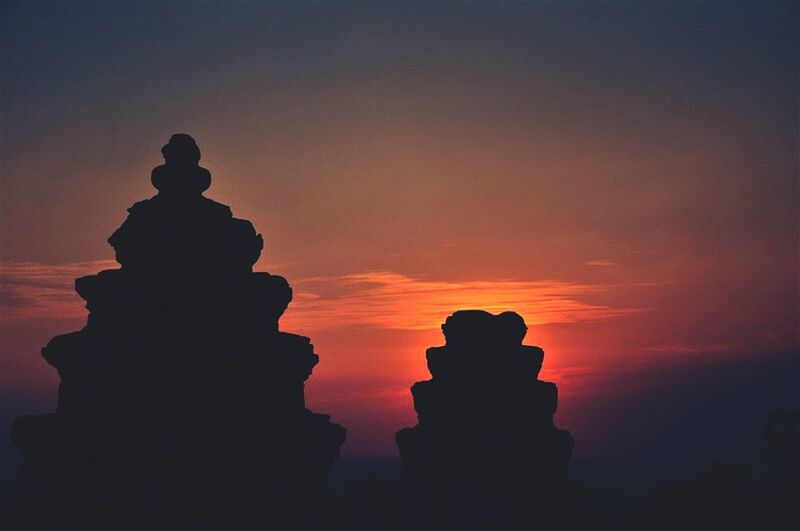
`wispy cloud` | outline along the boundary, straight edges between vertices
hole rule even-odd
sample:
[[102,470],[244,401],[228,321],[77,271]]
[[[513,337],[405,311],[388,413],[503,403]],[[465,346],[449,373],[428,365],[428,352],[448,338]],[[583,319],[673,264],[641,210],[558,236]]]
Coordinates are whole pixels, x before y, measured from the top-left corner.
[[761,350],[778,350],[788,347],[796,348],[799,338],[797,326],[788,326],[781,329],[772,329],[757,335],[733,341],[700,343],[689,342],[660,343],[645,348],[647,352],[658,354],[703,354],[757,352]]
[[[288,325],[297,330],[328,330],[356,326],[363,326],[407,330],[424,330],[438,328],[445,317],[457,309],[476,308],[496,312],[511,310],[521,313],[530,324],[558,323],[609,319],[644,310],[640,308],[621,308],[585,301],[587,297],[606,293],[617,287],[550,280],[527,281],[513,280],[476,280],[463,282],[414,278],[390,271],[376,271],[339,276],[308,278],[292,282],[296,294],[285,318]],[[0,314],[4,320],[47,318],[76,318],[85,315],[84,303],[74,291],[74,278],[119,266],[110,260],[60,264],[45,264],[29,262],[3,262],[0,277]]]
[[335,277],[310,278],[294,282],[297,295],[286,317],[298,329],[330,329],[356,325],[396,329],[419,330],[438,328],[445,317],[457,309],[472,308],[496,312],[512,310],[522,314],[530,324],[560,323],[580,321],[609,319],[645,310],[641,308],[617,308],[601,304],[587,302],[585,298],[610,291],[613,287],[551,280],[526,281],[514,280],[478,280],[461,282],[415,278],[388,271],[376,271]]
[[617,265],[617,263],[611,260],[605,259],[595,259],[584,262],[584,265],[595,267],[608,267]]
[[112,260],[99,260],[86,262],[51,264],[5,261],[0,264],[0,318],[6,320],[48,318],[77,318],[86,314],[85,303],[74,291],[74,278],[95,273],[104,269],[114,269],[120,266]]
[[685,343],[678,342],[674,343],[665,343],[651,346],[646,348],[647,352],[678,354],[695,354],[712,353],[741,350],[745,344],[735,342],[715,343],[702,344],[698,343]]

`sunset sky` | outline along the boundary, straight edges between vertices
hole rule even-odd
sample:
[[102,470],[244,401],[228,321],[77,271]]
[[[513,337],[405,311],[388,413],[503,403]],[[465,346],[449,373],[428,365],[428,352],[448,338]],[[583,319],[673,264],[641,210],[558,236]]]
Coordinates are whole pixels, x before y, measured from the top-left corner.
[[[416,423],[408,387],[426,377],[424,349],[444,342],[438,327],[450,312],[463,308],[518,311],[530,325],[527,342],[546,349],[544,377],[560,384],[559,424],[576,436],[576,458],[612,458],[632,450],[673,460],[738,451],[733,443],[756,432],[772,407],[798,407],[798,8],[794,3],[709,3],[305,4],[125,3],[39,4],[2,4],[2,346],[1,430],[17,415],[53,409],[58,375],[38,355],[50,336],[81,328],[86,313],[72,287],[73,278],[116,266],[106,239],[125,218],[127,206],[154,193],[148,174],[161,160],[159,149],[175,131],[195,136],[214,181],[206,196],[231,206],[236,216],[251,220],[266,242],[257,268],[287,277],[296,295],[280,327],[311,337],[321,360],[307,387],[310,406],[348,427],[347,458],[396,458],[393,432]],[[20,457],[5,439],[0,445],[5,466]]]

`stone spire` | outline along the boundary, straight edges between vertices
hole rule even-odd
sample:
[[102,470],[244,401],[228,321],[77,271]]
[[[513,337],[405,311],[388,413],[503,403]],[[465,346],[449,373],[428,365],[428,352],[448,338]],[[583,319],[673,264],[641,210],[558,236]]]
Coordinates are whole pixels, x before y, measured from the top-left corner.
[[109,239],[121,268],[77,279],[75,289],[86,301],[90,317],[82,330],[53,338],[43,350],[43,357],[59,371],[58,407],[54,413],[17,418],[11,438],[24,453],[23,483],[15,514],[21,528],[103,530],[130,529],[218,529],[257,525],[288,528],[325,513],[328,472],[344,440],[345,429],[305,407],[304,383],[319,360],[308,337],[279,331],[278,321],[292,299],[292,291],[285,278],[251,270],[264,244],[249,221],[233,218],[230,208],[201,195],[210,185],[210,173],[199,166],[200,152],[191,136],[176,133],[162,150],[166,163],[154,169],[151,180],[160,193],[131,207],[126,221]]

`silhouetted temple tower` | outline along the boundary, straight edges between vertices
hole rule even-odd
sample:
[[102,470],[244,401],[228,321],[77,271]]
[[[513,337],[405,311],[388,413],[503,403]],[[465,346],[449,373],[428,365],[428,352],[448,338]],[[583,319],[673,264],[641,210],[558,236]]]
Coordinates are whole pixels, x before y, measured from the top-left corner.
[[441,517],[440,524],[489,529],[509,528],[519,521],[529,528],[547,514],[562,506],[568,489],[566,470],[573,444],[570,434],[553,426],[553,416],[557,407],[557,389],[555,384],[537,380],[544,354],[539,347],[522,345],[528,327],[517,313],[507,312],[496,315],[477,310],[455,311],[442,326],[447,345],[427,349],[427,365],[433,379],[415,383],[411,388],[419,425],[399,431],[396,437],[402,460],[403,483],[427,516]]
[[56,413],[17,418],[11,438],[24,453],[22,492],[14,513],[22,529],[240,529],[273,524],[288,529],[311,519],[326,501],[328,472],[343,442],[346,430],[304,407],[304,383],[319,360],[308,338],[279,331],[278,321],[291,300],[293,291],[283,277],[251,271],[264,245],[250,222],[233,218],[230,208],[202,196],[212,180],[209,172],[199,166],[200,152],[191,136],[176,133],[162,151],[166,163],[153,169],[152,182],[159,194],[133,205],[125,222],[109,239],[121,268],[77,279],[75,286],[90,312],[86,326],[80,331],[55,337],[43,350],[44,358],[59,371],[61,379]]

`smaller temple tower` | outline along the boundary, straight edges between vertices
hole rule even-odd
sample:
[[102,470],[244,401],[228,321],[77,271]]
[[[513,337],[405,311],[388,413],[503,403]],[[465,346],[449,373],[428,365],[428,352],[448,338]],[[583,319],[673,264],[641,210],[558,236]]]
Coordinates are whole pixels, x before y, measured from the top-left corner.
[[431,517],[476,527],[524,521],[528,524],[554,514],[566,498],[568,487],[566,471],[574,441],[569,433],[554,426],[553,417],[557,407],[557,386],[537,379],[545,355],[539,347],[522,345],[527,329],[522,317],[512,311],[495,315],[481,310],[463,310],[450,315],[442,326],[447,345],[427,349],[427,363],[432,379],[415,383],[411,389],[418,418],[418,426],[400,430],[396,436],[402,460],[403,483],[418,508]]

